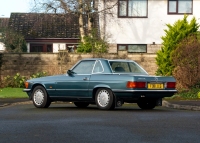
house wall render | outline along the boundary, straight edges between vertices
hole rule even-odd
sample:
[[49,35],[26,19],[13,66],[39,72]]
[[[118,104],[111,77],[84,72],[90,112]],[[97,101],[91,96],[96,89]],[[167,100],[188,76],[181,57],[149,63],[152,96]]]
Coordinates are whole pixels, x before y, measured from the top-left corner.
[[[100,26],[101,36],[106,38],[109,44],[112,45],[110,49],[110,53],[116,53],[117,49],[117,44],[147,44],[147,53],[152,52],[156,53],[161,47],[162,41],[161,37],[166,35],[164,29],[168,29],[167,28],[166,24],[172,24],[176,21],[184,18],[184,13],[178,14],[168,14],[168,0],[147,0],[147,13],[145,17],[119,17],[118,14],[119,9],[118,4],[108,11],[104,13],[100,13],[100,23],[99,21]],[[194,16],[199,24],[200,22],[200,14],[199,10],[200,2],[199,0],[192,0],[192,13],[187,17],[189,22]],[[99,6],[98,4],[99,11],[110,7],[120,1],[117,0],[107,1],[103,0],[99,0]],[[183,1],[186,5],[189,0],[187,1]],[[157,46],[150,46],[155,45]]]

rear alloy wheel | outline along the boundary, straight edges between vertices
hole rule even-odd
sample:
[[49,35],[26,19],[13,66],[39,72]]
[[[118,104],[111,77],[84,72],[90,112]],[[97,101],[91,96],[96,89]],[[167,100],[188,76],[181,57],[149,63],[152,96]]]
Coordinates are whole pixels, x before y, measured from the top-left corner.
[[75,105],[80,108],[85,108],[90,105],[88,104],[90,103],[84,102],[74,102]]
[[151,109],[155,108],[156,105],[156,101],[154,100],[149,100],[145,99],[147,100],[140,100],[137,102],[138,106],[142,109]]
[[45,87],[40,86],[36,86],[33,91],[32,94],[32,100],[35,107],[40,108],[48,108],[50,106],[51,102],[49,98],[45,89],[43,88]]
[[97,90],[95,97],[95,101],[97,105],[98,108],[101,109],[108,110],[113,108],[113,101],[114,103],[113,92],[112,94],[111,90],[105,88],[101,88]]

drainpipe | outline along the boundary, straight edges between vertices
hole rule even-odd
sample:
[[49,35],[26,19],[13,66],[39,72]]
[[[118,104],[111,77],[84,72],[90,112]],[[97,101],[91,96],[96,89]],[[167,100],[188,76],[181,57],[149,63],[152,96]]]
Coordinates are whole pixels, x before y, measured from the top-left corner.
[[[104,30],[103,28],[104,33],[104,37],[105,37],[106,29],[106,12],[104,11]],[[104,0],[104,10],[106,8],[106,0]]]

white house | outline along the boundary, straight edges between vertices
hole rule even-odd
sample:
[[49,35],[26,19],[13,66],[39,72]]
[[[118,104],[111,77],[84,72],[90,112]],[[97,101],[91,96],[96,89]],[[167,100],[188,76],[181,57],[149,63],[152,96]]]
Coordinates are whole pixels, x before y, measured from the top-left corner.
[[179,19],[183,18],[185,14],[189,15],[188,20],[194,17],[196,18],[198,23],[200,22],[200,11],[199,13],[200,5],[200,0],[109,0],[99,0],[98,6],[99,10],[107,9],[107,12],[101,13],[100,18],[100,26],[101,36],[105,36],[111,46],[110,51],[111,53],[115,53],[119,51],[124,51],[138,53],[142,52],[149,53],[155,53],[161,47],[162,41],[161,36],[165,35],[164,29],[168,29],[167,28],[166,24],[172,24]]
[[[99,20],[98,24],[100,35],[106,39],[110,45],[109,53],[114,53],[120,52],[139,53],[154,53],[161,48],[162,42],[161,37],[165,35],[164,29],[168,29],[167,28],[166,24],[172,24],[176,21],[183,18],[185,14],[189,15],[188,20],[194,17],[196,18],[198,23],[200,23],[200,14],[199,10],[200,6],[200,0],[96,0],[96,4],[98,7],[98,11],[103,11],[99,13]],[[27,43],[28,51],[26,52],[51,52],[56,53],[60,50],[71,49],[75,48],[78,44],[79,40],[79,31],[78,18],[71,15],[64,14],[63,16],[55,17],[58,15],[56,14],[28,13],[12,13],[10,19],[9,26],[19,33],[25,35],[25,39]]]
[[[2,35],[2,29],[6,28],[8,26],[9,18],[6,18],[0,17],[0,39],[1,41]],[[5,48],[5,45],[0,41],[0,52],[4,52]]]
[[0,52],[3,52],[5,49],[5,47],[3,43],[1,41],[0,44]]
[[24,35],[27,45],[27,52],[43,52],[58,53],[59,50],[66,50],[73,51],[76,47],[78,45],[79,39],[78,17],[72,14],[60,14],[38,13],[11,13],[11,14],[8,27],[16,32],[21,34]]

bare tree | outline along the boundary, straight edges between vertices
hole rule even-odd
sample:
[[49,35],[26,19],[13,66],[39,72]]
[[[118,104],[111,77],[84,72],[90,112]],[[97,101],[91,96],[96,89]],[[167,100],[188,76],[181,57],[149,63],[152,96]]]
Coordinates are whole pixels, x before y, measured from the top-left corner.
[[[34,2],[32,11],[38,12],[53,13],[69,13],[77,15],[79,19],[79,26],[81,41],[82,42],[84,43],[84,36],[89,35],[92,29],[95,25],[94,22],[96,21],[94,20],[98,15],[100,13],[109,13],[109,10],[116,6],[118,2],[112,4],[107,6],[102,9],[98,10],[98,6],[99,2],[106,2],[102,0],[59,0],[33,0]],[[108,2],[112,0],[107,0],[106,3],[110,3]]]

